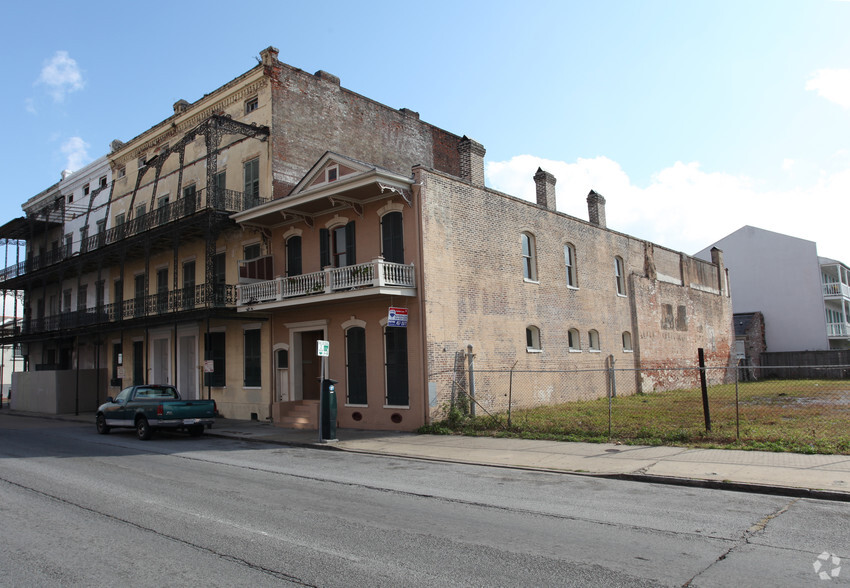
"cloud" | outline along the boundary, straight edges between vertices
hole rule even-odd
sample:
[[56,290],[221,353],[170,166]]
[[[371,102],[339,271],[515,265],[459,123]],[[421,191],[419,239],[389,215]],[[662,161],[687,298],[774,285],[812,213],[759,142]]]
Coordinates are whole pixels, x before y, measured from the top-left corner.
[[82,89],[85,84],[80,70],[75,60],[70,57],[66,51],[57,51],[52,58],[45,62],[37,82],[46,85],[55,102],[62,102],[66,94]]
[[820,96],[845,108],[850,110],[850,69],[821,69],[814,72],[806,84],[806,90],[812,90],[817,92]]
[[34,101],[32,98],[27,98],[24,102],[25,109],[28,113],[33,114],[37,114],[37,112]]
[[79,137],[71,137],[61,145],[60,150],[66,157],[66,164],[64,169],[75,171],[79,169],[91,161],[87,151],[89,144]]
[[487,184],[495,189],[531,201],[536,200],[533,176],[539,166],[556,176],[557,210],[584,220],[588,219],[586,196],[591,188],[605,197],[608,228],[692,255],[746,224],[817,242],[819,254],[850,262],[850,248],[842,231],[830,229],[825,221],[831,210],[843,209],[846,194],[850,192],[850,167],[834,172],[821,171],[805,186],[777,190],[764,188],[767,183],[742,175],[704,171],[698,162],[678,162],[655,173],[647,187],[635,186],[618,163],[605,157],[578,160],[574,163],[544,159],[528,155],[519,155],[507,161],[486,163]]

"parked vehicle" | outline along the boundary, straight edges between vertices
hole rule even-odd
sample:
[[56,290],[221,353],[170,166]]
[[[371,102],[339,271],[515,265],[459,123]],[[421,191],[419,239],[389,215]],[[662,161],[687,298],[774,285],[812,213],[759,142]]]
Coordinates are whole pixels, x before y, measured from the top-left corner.
[[215,400],[183,400],[175,387],[166,385],[136,385],[123,389],[116,398],[108,397],[106,402],[97,409],[96,418],[96,427],[99,434],[108,434],[112,428],[135,428],[140,440],[149,440],[156,429],[186,430],[191,436],[200,436],[206,428],[212,428],[217,410]]

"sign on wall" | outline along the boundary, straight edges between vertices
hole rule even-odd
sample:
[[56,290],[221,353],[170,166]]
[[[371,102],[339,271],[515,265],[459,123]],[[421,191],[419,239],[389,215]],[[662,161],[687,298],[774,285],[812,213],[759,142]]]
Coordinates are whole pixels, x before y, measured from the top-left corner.
[[317,343],[317,355],[321,357],[329,357],[329,342],[320,340]]
[[408,308],[389,307],[389,311],[387,327],[407,327],[408,321]]

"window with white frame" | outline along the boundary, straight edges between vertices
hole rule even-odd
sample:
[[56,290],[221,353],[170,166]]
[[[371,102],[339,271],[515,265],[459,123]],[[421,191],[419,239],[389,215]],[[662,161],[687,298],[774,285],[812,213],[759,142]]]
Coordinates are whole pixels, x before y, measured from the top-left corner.
[[624,331],[622,334],[623,352],[629,352],[633,351],[632,342],[632,337],[630,332]]
[[625,276],[624,263],[622,258],[617,255],[614,259],[616,286],[618,295],[625,296],[626,294]]
[[536,246],[534,236],[530,233],[524,231],[521,235],[523,274],[524,279],[531,281],[537,281],[536,264]]
[[575,247],[571,244],[567,243],[564,248],[566,272],[566,278],[567,286],[573,288],[578,288]]

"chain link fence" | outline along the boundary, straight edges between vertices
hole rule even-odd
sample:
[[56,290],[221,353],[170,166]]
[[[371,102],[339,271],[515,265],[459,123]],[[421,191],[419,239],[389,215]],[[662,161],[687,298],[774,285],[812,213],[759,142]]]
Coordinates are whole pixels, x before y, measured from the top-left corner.
[[[679,444],[733,446],[757,449],[850,454],[850,366],[805,366],[805,372],[786,365],[771,375],[755,380],[752,367],[677,367],[620,369],[610,366],[553,371],[501,370],[472,369],[431,374],[432,390],[436,387],[432,429],[480,434],[513,435],[583,441],[616,441],[646,444]],[[803,378],[788,377],[803,373]]]

